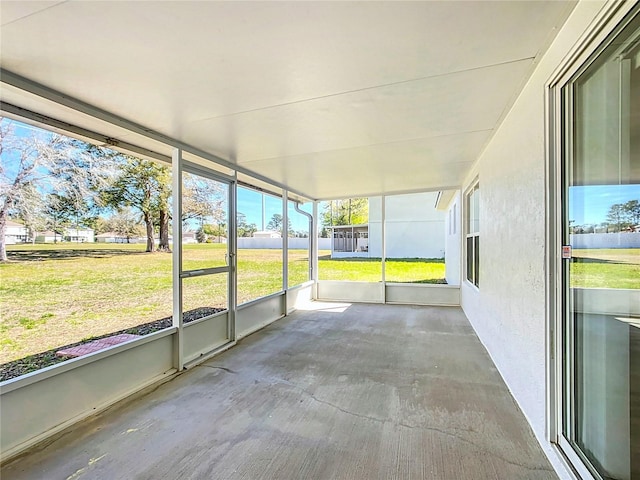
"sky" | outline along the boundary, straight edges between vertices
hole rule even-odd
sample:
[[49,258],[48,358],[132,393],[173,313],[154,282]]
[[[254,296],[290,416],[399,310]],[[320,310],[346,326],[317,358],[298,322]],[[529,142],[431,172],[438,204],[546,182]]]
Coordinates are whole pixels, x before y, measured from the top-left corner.
[[632,184],[630,185],[601,185],[579,186],[570,187],[569,192],[569,219],[574,221],[574,225],[596,225],[605,222],[609,210],[612,205],[624,203],[630,200],[640,200],[640,184]]
[[[266,230],[269,222],[274,214],[278,214],[282,215],[282,208],[280,198],[265,194],[243,187],[239,187],[237,194],[237,211],[245,215],[247,223],[253,223],[257,226],[258,230]],[[297,212],[290,206],[288,213],[293,231],[304,231],[308,232],[309,228],[308,218]],[[300,209],[312,214],[312,203],[308,202],[301,205]],[[263,196],[264,198],[264,225],[263,222]]]
[[[265,230],[271,218],[276,213],[282,215],[281,199],[239,186],[237,195],[238,205],[238,212],[245,214],[247,223],[255,223],[259,230]],[[11,122],[14,127],[14,135],[17,137],[25,137],[34,133],[45,134],[51,133],[46,130],[16,121],[6,119],[2,119],[2,123]],[[293,231],[309,231],[309,226],[307,217],[299,214],[291,206],[288,214],[290,218]],[[15,176],[17,166],[18,158],[13,155],[5,155],[2,161],[3,165],[6,169],[6,173],[10,176]],[[309,202],[302,205],[301,209],[310,213],[312,212],[312,204]],[[263,220],[263,204],[262,199],[263,195],[265,200],[264,203],[264,223]],[[109,216],[106,212],[104,215]]]
[[[574,221],[574,225],[582,225],[599,224],[605,221],[609,209],[613,204],[626,202],[633,199],[640,200],[640,184],[632,185],[612,185],[574,186],[569,189],[570,210],[569,217]],[[254,223],[259,230],[265,230],[270,220],[274,214],[282,214],[280,199],[273,196],[239,186],[237,195],[238,207],[238,212],[245,214],[247,223]],[[291,207],[289,211],[290,220],[294,231],[308,231],[308,221],[306,217],[298,213]],[[37,132],[48,132],[42,129],[13,120],[15,135],[21,137]],[[7,168],[7,173],[11,173],[12,157],[3,159],[4,168]],[[301,205],[301,209],[309,213],[312,213],[312,202]],[[3,123],[8,120],[2,119]],[[262,200],[264,196],[264,205]]]

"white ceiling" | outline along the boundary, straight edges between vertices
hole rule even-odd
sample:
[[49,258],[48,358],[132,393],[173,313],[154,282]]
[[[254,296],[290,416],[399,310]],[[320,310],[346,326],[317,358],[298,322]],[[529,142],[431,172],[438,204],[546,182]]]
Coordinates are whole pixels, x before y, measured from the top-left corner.
[[[564,2],[80,2],[15,2],[1,1],[1,68],[255,172],[315,199],[458,187],[532,70],[535,58],[544,50],[575,4]],[[2,85],[1,100],[123,140],[159,150],[166,149],[154,142],[7,85]]]

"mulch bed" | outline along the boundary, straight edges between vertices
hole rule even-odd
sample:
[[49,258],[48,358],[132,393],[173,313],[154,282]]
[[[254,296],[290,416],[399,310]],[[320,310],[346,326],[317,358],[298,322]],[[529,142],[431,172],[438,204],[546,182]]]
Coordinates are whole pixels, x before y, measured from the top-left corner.
[[[43,368],[69,360],[69,358],[59,357],[55,354],[59,350],[73,347],[97,340],[125,333],[139,335],[143,336],[172,326],[172,317],[165,317],[165,318],[133,327],[100,336],[92,337],[76,343],[58,347],[54,349],[32,355],[0,365],[0,382],[8,380]],[[184,312],[183,322],[188,323],[224,310],[220,308],[203,307]]]

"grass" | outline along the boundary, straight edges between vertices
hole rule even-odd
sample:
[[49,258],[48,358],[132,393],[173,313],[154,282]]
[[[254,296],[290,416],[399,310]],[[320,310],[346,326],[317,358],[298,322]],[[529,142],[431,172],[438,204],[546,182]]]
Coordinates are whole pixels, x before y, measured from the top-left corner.
[[640,289],[640,249],[575,249],[572,253],[573,257],[570,270],[571,286],[585,288]]
[[[0,364],[54,348],[154,321],[172,315],[172,256],[164,253],[144,253],[142,245],[110,244],[64,244],[8,246],[11,262],[0,265]],[[640,249],[574,250],[571,271],[572,286],[577,287],[640,289]],[[280,250],[238,250],[238,304],[282,290],[282,259]],[[319,276],[321,280],[344,280],[378,282],[381,278],[381,259],[331,259],[328,251],[322,251],[319,261]],[[386,280],[390,282],[443,283],[445,262],[441,259],[386,259]],[[206,307],[224,307],[226,303],[227,282],[225,274],[184,279],[184,310]],[[187,269],[198,269],[225,265],[226,246],[218,244],[196,244],[184,246],[183,263]],[[308,261],[306,250],[289,250],[289,286],[307,281]]]
[[[362,258],[332,259],[329,254],[319,257],[319,280],[342,280],[376,282],[381,281],[382,269],[382,263],[380,258]],[[445,269],[444,259],[386,259],[385,266],[385,281],[390,282],[417,283],[444,283]]]
[[[63,243],[42,245],[16,245],[8,247],[10,261],[0,266],[0,364],[58,347],[129,328],[170,316],[172,312],[172,255],[164,253],[145,253],[143,244],[73,244]],[[238,252],[238,304],[280,291],[282,287],[282,255],[280,250],[242,250]],[[227,283],[226,275],[191,277],[183,280],[184,293],[183,300],[185,311],[201,307],[226,307]],[[349,259],[331,260],[327,251],[321,251],[320,279],[381,281],[381,263],[379,259]],[[444,275],[444,264],[442,260],[430,262],[411,260],[388,260],[387,265],[387,281],[439,282]],[[183,262],[184,268],[194,270],[225,265],[226,246],[218,244],[184,245]],[[289,250],[289,286],[302,283],[308,279],[308,259],[306,250]]]

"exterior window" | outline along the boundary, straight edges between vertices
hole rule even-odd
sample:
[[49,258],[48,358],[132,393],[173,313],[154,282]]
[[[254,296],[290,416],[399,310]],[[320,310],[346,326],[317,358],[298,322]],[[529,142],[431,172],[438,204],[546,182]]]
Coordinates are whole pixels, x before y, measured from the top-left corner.
[[467,217],[466,230],[466,277],[469,282],[479,288],[479,195],[479,185],[477,182],[468,192],[465,196]]

